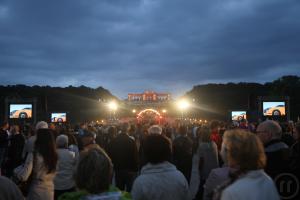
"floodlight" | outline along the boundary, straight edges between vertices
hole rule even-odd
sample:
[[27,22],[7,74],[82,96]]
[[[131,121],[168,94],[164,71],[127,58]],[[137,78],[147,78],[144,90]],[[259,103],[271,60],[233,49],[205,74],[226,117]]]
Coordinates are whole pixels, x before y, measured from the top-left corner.
[[113,101],[109,103],[108,106],[110,110],[115,111],[117,110],[118,106],[116,102]]

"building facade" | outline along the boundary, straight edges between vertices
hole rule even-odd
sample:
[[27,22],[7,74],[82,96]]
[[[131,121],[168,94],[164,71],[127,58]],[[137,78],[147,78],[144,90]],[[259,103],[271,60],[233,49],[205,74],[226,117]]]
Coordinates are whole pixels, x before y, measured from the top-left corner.
[[153,91],[146,91],[143,93],[129,93],[128,95],[128,99],[126,99],[130,102],[166,102],[171,100],[171,94],[169,93],[157,93]]

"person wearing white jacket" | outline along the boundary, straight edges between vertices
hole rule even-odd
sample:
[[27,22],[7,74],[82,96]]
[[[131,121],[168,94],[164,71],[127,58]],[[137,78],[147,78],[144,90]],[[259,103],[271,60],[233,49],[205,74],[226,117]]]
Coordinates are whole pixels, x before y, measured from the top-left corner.
[[152,134],[147,136],[144,143],[144,153],[148,163],[142,168],[140,176],[135,179],[131,193],[133,200],[186,200],[190,199],[189,188],[188,183],[186,179],[182,173],[172,164],[168,161],[171,156],[171,141],[164,136],[157,134]]
[[69,150],[68,147],[68,137],[65,135],[59,135],[56,139],[57,152],[58,156],[58,162],[56,170],[56,175],[54,179],[54,199],[56,200],[62,194],[66,192],[71,192],[75,190],[75,183],[73,177],[74,170],[76,165],[76,158],[75,153]]
[[248,172],[244,175],[243,175],[236,181],[231,185],[226,188],[223,192],[221,200],[251,200],[255,199],[264,200],[280,200],[280,198],[277,191],[272,179],[262,170],[254,170]]
[[231,179],[217,192],[215,194],[214,199],[229,200],[251,200],[255,199],[264,200],[280,200],[280,198],[274,183],[273,181],[263,170],[266,164],[266,156],[264,152],[263,144],[257,136],[247,131],[241,130],[231,130],[225,132],[223,140],[222,149],[223,153],[227,158],[229,167],[235,169],[236,171],[230,175]]

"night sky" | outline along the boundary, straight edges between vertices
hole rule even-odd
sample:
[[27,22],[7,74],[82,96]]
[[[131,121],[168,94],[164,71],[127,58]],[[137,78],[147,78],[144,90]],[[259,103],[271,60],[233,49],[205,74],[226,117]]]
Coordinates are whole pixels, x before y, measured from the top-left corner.
[[276,79],[283,75],[300,75],[300,0],[295,0],[49,0],[0,0],[0,85],[15,84],[65,86],[75,86],[84,85],[92,87],[102,86],[121,98],[125,98],[128,92],[142,92],[147,89],[162,92],[171,92],[175,95],[180,95],[189,90],[195,85],[205,83],[248,82],[258,82],[262,83]]

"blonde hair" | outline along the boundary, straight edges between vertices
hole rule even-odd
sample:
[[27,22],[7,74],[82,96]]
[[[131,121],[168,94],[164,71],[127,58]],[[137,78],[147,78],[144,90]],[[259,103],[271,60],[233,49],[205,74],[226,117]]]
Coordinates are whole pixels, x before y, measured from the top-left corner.
[[245,172],[252,170],[256,170],[265,168],[266,162],[266,158],[263,145],[259,138],[254,134],[247,131],[238,129],[233,129],[235,130],[230,130],[225,132],[224,137],[224,143],[226,150],[226,155],[228,160],[229,166],[232,162],[237,166],[240,171]]

